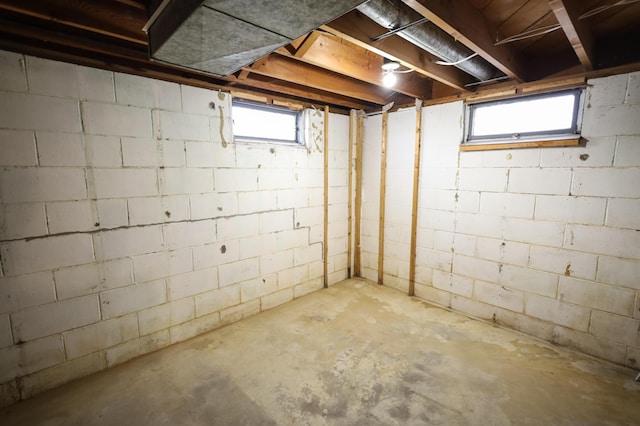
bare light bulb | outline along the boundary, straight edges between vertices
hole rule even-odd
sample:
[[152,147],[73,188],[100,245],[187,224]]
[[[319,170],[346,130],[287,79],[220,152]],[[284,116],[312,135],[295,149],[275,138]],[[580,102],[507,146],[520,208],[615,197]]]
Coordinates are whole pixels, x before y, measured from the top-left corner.
[[397,76],[393,72],[389,72],[384,74],[382,81],[384,86],[389,88],[394,86],[396,84],[397,80]]

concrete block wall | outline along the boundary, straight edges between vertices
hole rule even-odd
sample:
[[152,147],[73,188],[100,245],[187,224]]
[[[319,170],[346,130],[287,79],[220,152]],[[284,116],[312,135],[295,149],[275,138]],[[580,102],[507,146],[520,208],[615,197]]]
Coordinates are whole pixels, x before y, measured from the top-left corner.
[[413,167],[415,147],[415,126],[416,120],[415,107],[393,113],[393,120],[388,120],[388,128],[386,158],[386,179],[384,236],[383,283],[403,291],[408,291],[409,265],[412,196],[412,184],[399,186],[396,182],[413,182]]
[[352,160],[349,156],[349,148],[350,117],[345,115],[330,115],[329,122],[329,169],[328,216],[328,284],[332,285],[348,278],[348,268],[350,264],[348,257],[348,242],[349,212],[348,208],[349,196],[354,196],[348,192],[349,168],[352,164]]
[[[323,154],[313,143],[308,146],[233,144],[231,130],[231,97],[223,93],[0,51],[0,406],[22,399],[62,383],[114,365],[278,305],[323,287]],[[346,277],[346,173],[348,165],[348,117],[330,114],[330,282]]]
[[[416,273],[416,296],[470,315],[489,320],[629,367],[640,368],[640,166],[640,72],[590,80],[587,87],[582,136],[588,141],[584,147],[518,149],[475,152],[458,152],[463,133],[463,102],[424,107],[423,112]],[[379,166],[379,124],[368,119],[365,125],[365,171]],[[409,175],[387,180],[387,195],[413,187]],[[387,210],[386,222],[406,222],[407,212]],[[390,129],[396,123],[410,122],[404,112],[390,113]],[[379,187],[363,185],[365,200],[379,197]],[[377,235],[372,235],[367,250],[377,247]],[[369,263],[368,276],[375,276],[376,263]],[[391,279],[389,284],[404,289],[404,282]],[[377,229],[376,216],[371,214],[365,218],[375,223],[369,227]],[[385,270],[392,262],[385,253]],[[406,159],[405,169],[413,165],[412,159]]]
[[364,118],[362,157],[362,189],[361,224],[361,276],[373,281],[377,281],[378,257],[380,190],[381,158],[382,126],[382,116],[379,114],[366,117]]

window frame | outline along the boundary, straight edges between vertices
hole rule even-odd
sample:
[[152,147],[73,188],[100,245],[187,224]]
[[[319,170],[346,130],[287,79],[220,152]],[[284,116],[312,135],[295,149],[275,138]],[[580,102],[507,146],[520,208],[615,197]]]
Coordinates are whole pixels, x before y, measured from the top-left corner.
[[[282,106],[269,104],[247,100],[234,98],[232,101],[231,115],[232,123],[232,132],[234,142],[246,143],[273,144],[283,144],[291,146],[304,146],[303,123],[303,110],[296,110]],[[235,130],[235,118],[233,112],[235,107],[241,107],[259,111],[273,112],[294,117],[295,119],[295,140],[248,136],[246,135],[236,135]]]
[[[565,146],[578,145],[580,140],[585,92],[584,88],[581,87],[495,100],[465,103],[464,115],[465,123],[463,140],[461,144],[461,150],[501,149],[512,147],[545,146]],[[542,131],[515,133],[505,133],[490,135],[475,136],[471,135],[476,111],[480,108],[489,106],[513,104],[532,100],[564,96],[568,94],[573,95],[575,99],[572,112],[572,122],[569,128],[546,130]]]

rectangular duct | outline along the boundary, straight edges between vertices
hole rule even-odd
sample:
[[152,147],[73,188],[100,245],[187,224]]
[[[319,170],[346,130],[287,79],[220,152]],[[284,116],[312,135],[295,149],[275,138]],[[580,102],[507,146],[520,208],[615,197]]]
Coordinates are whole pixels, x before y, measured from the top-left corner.
[[332,20],[348,12],[365,0],[285,0],[275,1],[263,0],[259,1],[243,0],[171,0],[151,24],[148,33],[151,59],[220,76],[227,76],[250,64],[280,47]]

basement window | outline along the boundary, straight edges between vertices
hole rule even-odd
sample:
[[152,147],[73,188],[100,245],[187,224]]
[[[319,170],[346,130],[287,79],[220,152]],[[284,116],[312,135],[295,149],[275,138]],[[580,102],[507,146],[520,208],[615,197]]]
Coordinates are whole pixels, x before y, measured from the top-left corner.
[[302,113],[285,107],[263,104],[241,100],[233,100],[232,108],[233,128],[234,140],[238,142],[261,142],[297,144],[302,143],[301,130]]
[[562,91],[479,103],[467,104],[465,114],[466,123],[465,138],[460,150],[476,150],[514,148],[538,146],[565,146],[578,145],[580,137],[583,96],[583,89],[572,89]]

